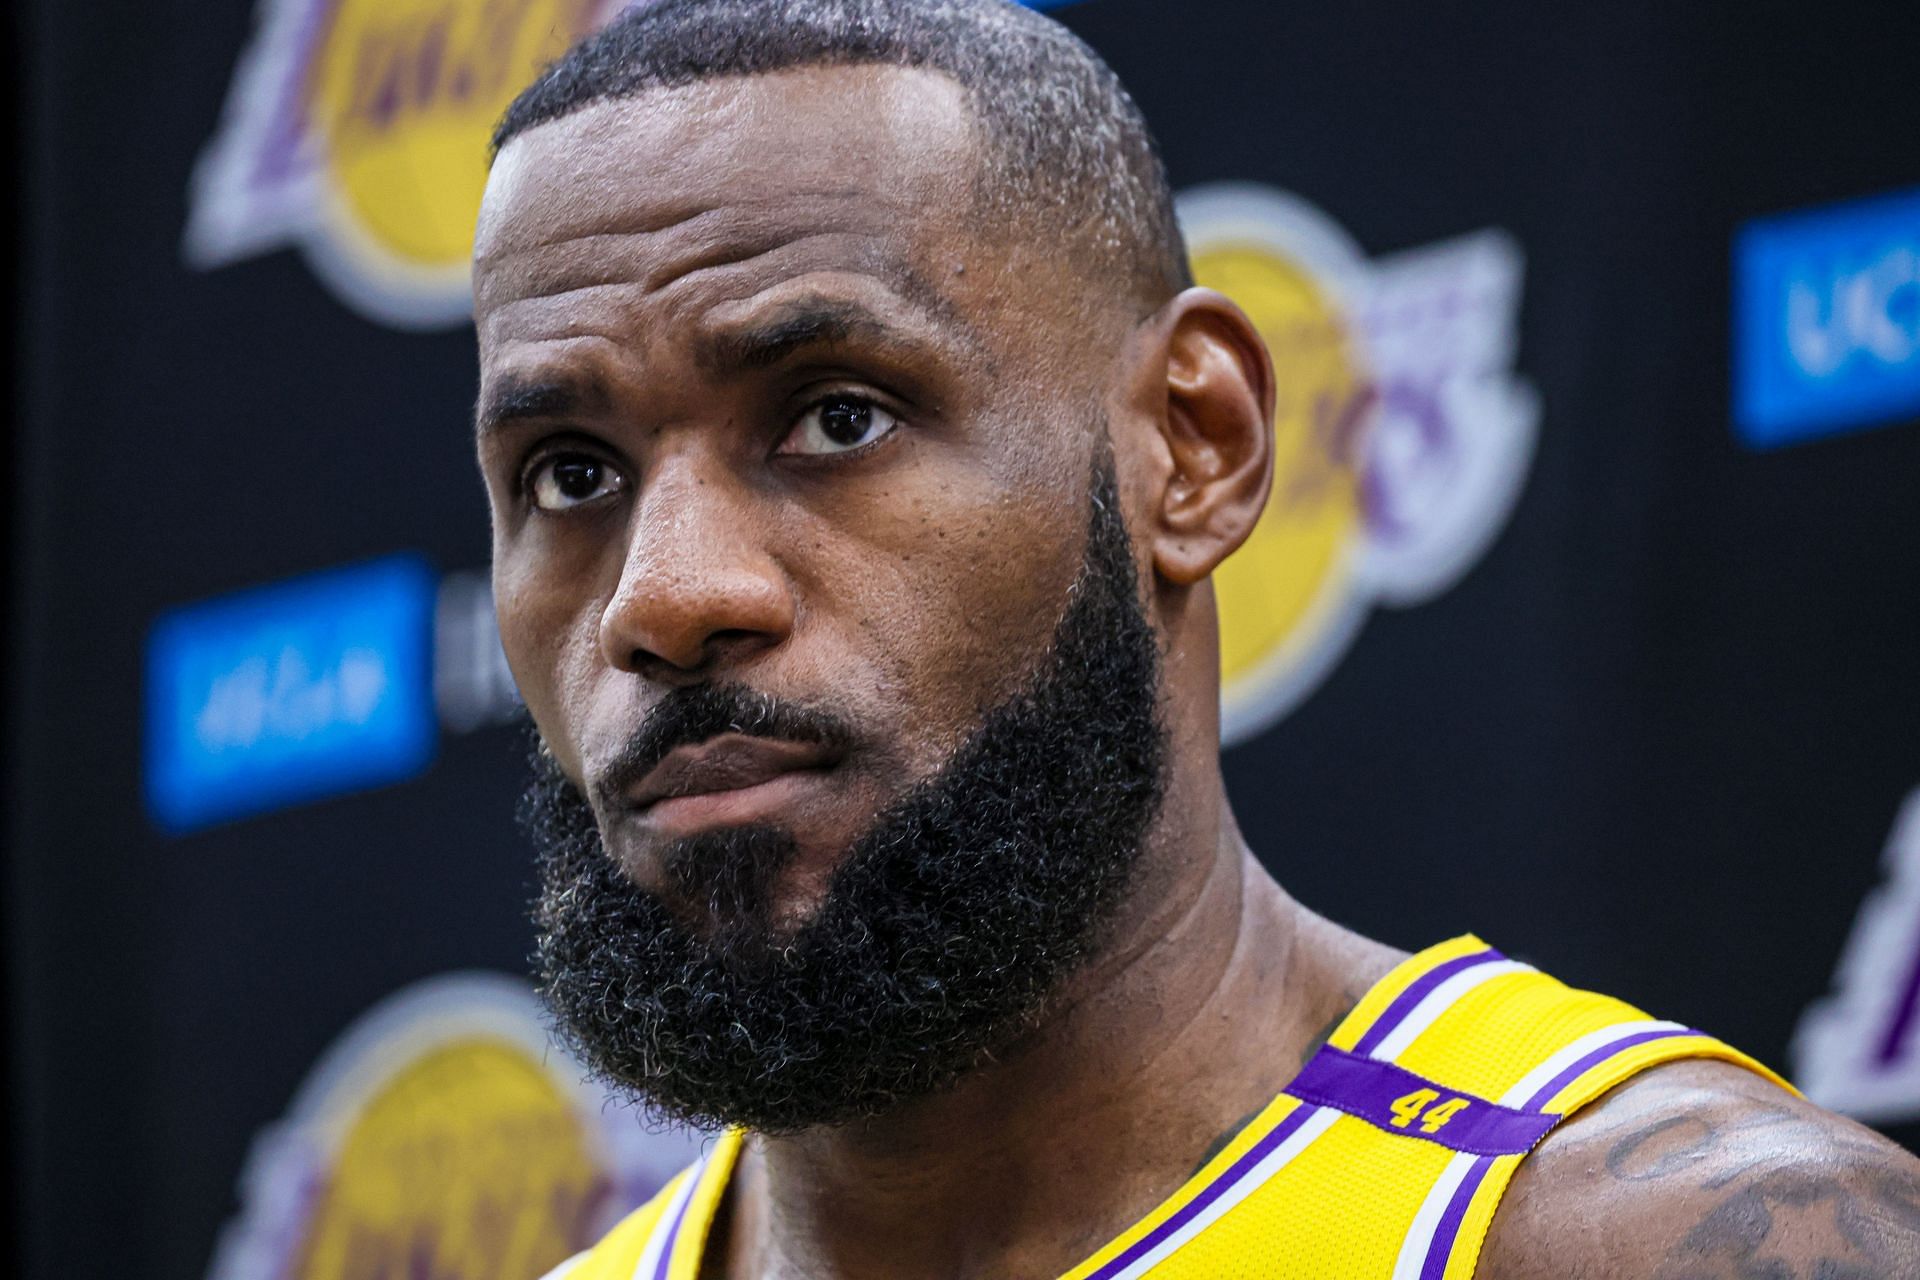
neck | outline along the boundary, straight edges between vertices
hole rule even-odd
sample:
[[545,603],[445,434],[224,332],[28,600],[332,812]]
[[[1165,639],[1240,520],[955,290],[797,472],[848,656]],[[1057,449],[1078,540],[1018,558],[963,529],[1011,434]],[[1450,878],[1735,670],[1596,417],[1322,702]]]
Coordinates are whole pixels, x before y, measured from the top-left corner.
[[1066,1271],[1176,1190],[1221,1142],[1268,1102],[1294,1074],[1315,1038],[1364,988],[1358,970],[1384,971],[1390,957],[1357,954],[1340,933],[1293,904],[1248,852],[1221,799],[1190,810],[1218,814],[1215,832],[1158,833],[1174,839],[1212,836],[1187,858],[1151,858],[1181,872],[1136,891],[1103,958],[1070,982],[1040,1028],[951,1090],[871,1121],[748,1143],[721,1226],[733,1276],[881,1277],[1052,1276]]

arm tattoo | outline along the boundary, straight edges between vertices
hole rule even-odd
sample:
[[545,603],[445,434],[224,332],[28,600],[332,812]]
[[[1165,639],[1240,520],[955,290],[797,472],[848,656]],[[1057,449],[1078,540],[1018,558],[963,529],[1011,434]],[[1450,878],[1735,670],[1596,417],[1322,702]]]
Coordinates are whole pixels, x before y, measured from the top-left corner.
[[1707,1156],[1718,1146],[1720,1135],[1718,1127],[1699,1115],[1669,1116],[1634,1132],[1614,1144],[1607,1154],[1605,1167],[1616,1180],[1630,1182],[1654,1181],[1682,1173]]
[[1864,1157],[1868,1162],[1885,1157],[1891,1148],[1884,1144],[1837,1133],[1782,1105],[1751,1104],[1731,1120],[1717,1120],[1699,1111],[1667,1116],[1633,1130],[1612,1144],[1605,1161],[1609,1173],[1618,1181],[1640,1183],[1676,1177],[1698,1170],[1700,1187],[1720,1189],[1761,1165],[1778,1164],[1780,1151],[1813,1145],[1832,1154]]
[[1683,1239],[1657,1274],[1659,1280],[1909,1280],[1920,1271],[1920,1179],[1912,1171],[1885,1163],[1837,1175],[1813,1163],[1773,1169],[1741,1181]]
[[[1612,1143],[1604,1159],[1608,1173],[1617,1181],[1639,1184],[1673,1181],[1676,1196],[1712,1192],[1718,1199],[1676,1245],[1656,1275],[1659,1280],[1906,1280],[1920,1274],[1920,1173],[1886,1145],[1840,1133],[1784,1106],[1756,1105],[1730,1117],[1720,1110],[1688,1111],[1638,1126]],[[1786,1154],[1797,1150],[1818,1154],[1796,1159]]]
[[[1682,1175],[1702,1167],[1712,1173],[1701,1185],[1718,1187],[1768,1157],[1764,1154],[1730,1168],[1725,1162],[1728,1147],[1748,1142],[1762,1130],[1798,1128],[1800,1141],[1820,1136],[1824,1132],[1784,1106],[1755,1104],[1731,1121],[1718,1121],[1699,1111],[1670,1115],[1634,1130],[1613,1144],[1606,1157],[1607,1170],[1615,1179],[1628,1182],[1647,1182]],[[1859,1143],[1859,1150],[1872,1149],[1869,1144]]]

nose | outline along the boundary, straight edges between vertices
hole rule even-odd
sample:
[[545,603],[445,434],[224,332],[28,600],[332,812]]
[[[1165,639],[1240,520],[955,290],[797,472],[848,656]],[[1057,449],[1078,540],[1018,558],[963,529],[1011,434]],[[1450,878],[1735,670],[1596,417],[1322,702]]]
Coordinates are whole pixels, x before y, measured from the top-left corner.
[[605,661],[617,669],[666,681],[709,676],[715,667],[748,658],[782,643],[791,633],[796,611],[787,577],[768,549],[766,513],[718,476],[702,476],[692,464],[658,470],[635,500],[621,578],[600,619],[599,640]]

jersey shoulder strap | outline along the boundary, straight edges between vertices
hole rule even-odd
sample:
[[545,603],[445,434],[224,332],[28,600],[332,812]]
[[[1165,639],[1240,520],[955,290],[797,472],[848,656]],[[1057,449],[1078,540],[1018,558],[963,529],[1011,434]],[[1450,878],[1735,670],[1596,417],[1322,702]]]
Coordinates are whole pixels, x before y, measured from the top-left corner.
[[742,1140],[738,1130],[722,1134],[706,1157],[671,1180],[652,1200],[632,1212],[592,1248],[559,1265],[542,1280],[697,1280],[701,1256]]
[[1790,1090],[1786,1081],[1747,1055],[1701,1032],[1677,1023],[1655,1020],[1623,1001],[1568,986],[1467,936],[1414,955],[1374,987],[1285,1092],[1307,1104],[1332,1108],[1395,1147],[1444,1147],[1447,1157],[1422,1193],[1396,1249],[1392,1280],[1465,1280],[1472,1276],[1495,1210],[1519,1165],[1561,1121],[1631,1077],[1662,1063],[1683,1059],[1717,1059],[1742,1066]]
[[1720,1058],[1778,1077],[1716,1040],[1677,1024],[1654,1021],[1620,1001],[1570,988],[1467,935],[1407,958],[1372,988],[1273,1103],[1175,1195],[1063,1280],[1325,1280],[1470,1280],[1499,1199],[1520,1163],[1564,1117],[1640,1070],[1676,1058]]

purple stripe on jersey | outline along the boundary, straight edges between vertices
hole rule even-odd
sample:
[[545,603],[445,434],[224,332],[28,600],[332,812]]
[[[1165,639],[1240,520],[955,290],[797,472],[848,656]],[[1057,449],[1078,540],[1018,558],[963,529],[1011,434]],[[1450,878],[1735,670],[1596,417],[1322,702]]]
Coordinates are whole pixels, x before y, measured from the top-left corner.
[[1352,1052],[1368,1055],[1408,1017],[1424,998],[1440,985],[1457,974],[1473,967],[1506,959],[1498,950],[1489,949],[1459,957],[1437,966],[1407,987],[1360,1038]]
[[1660,1029],[1633,1034],[1601,1046],[1578,1060],[1541,1087],[1524,1105],[1526,1110],[1538,1111],[1555,1095],[1580,1076],[1606,1059],[1622,1051],[1653,1041],[1683,1036],[1697,1036],[1703,1033],[1688,1029]]
[[1087,1278],[1087,1280],[1112,1280],[1164,1242],[1249,1174],[1303,1125],[1317,1108],[1302,1104],[1295,1109],[1224,1172],[1167,1219]]
[[1474,1196],[1494,1164],[1494,1157],[1484,1156],[1474,1163],[1455,1192],[1435,1229],[1434,1235],[1419,1275],[1419,1280],[1441,1280],[1467,1210]]
[[1559,1118],[1517,1110],[1439,1084],[1389,1062],[1353,1055],[1330,1045],[1322,1047],[1284,1091],[1304,1101],[1333,1108],[1359,1118],[1391,1134],[1432,1142],[1456,1151],[1482,1155],[1518,1154],[1531,1150]]
[[704,1163],[690,1173],[687,1193],[680,1203],[663,1244],[650,1280],[666,1280],[669,1273],[681,1230],[692,1202],[699,1190],[698,1184],[707,1171]]

